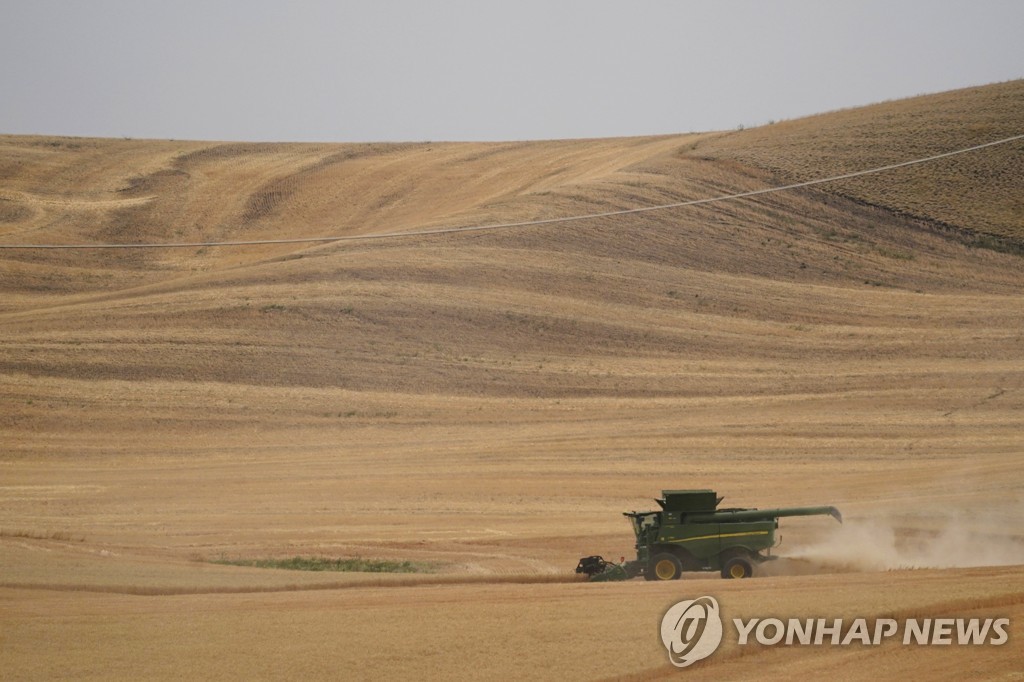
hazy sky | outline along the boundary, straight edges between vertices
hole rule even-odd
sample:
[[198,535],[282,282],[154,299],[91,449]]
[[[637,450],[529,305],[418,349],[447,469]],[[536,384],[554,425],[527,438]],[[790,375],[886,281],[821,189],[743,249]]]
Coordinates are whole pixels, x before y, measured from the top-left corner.
[[783,0],[560,1],[556,0],[355,1],[299,0],[0,0],[0,133],[232,140],[329,141],[492,140],[639,135],[733,128],[907,96],[1024,77],[1024,0]]

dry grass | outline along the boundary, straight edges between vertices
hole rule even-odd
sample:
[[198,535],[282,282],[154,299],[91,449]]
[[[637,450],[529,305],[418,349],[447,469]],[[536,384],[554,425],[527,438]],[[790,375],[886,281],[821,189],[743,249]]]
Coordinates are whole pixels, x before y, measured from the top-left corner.
[[216,564],[283,570],[325,572],[388,573],[411,573],[430,572],[434,567],[426,564],[404,561],[365,559],[360,557],[348,558],[340,558],[317,556],[310,557],[295,556],[287,558],[273,558],[241,559],[221,558],[212,561]]
[[[1024,133],[1024,79],[1003,83],[890,102],[747,130],[696,145],[690,154],[737,160],[764,168],[788,180],[808,180],[876,167],[978,145]],[[1024,237],[1024,140],[924,165],[839,182],[828,188],[832,192],[944,225],[961,232],[1004,239],[979,239],[979,244],[1021,250]]]
[[17,538],[39,540],[51,540],[65,542],[84,542],[85,538],[75,537],[68,533],[60,531],[33,531],[4,528],[0,528],[0,538]]
[[[951,514],[962,531],[1000,546],[1011,561],[1020,545],[1024,395],[1024,314],[1020,256],[973,248],[913,212],[969,230],[975,217],[997,226],[1019,216],[1016,159],[1011,153],[1008,184],[977,182],[986,210],[956,193],[940,216],[930,183],[957,174],[936,166],[926,187],[870,196],[839,187],[767,196],[751,201],[501,232],[328,245],[141,252],[0,252],[0,617],[4,625],[0,662],[13,678],[290,677],[660,677],[669,674],[656,634],[657,620],[671,602],[695,593],[716,595],[732,615],[880,616],[893,613],[971,614],[992,611],[1015,618],[1011,643],[1020,638],[1021,567],[880,571],[804,558],[774,565],[781,574],[735,583],[695,576],[682,583],[577,584],[572,569],[581,555],[628,556],[633,542],[619,511],[646,508],[662,488],[711,486],[736,506],[838,505],[847,519],[890,530],[895,553],[924,538],[943,538]],[[994,106],[1021,88],[1011,84],[721,135],[507,144],[353,145],[258,145],[25,138],[0,138],[0,232],[4,241],[177,240],[371,233],[426,225],[487,223],[658,204],[763,187],[826,164],[813,149],[829,150],[826,174],[885,161],[960,144],[948,136],[949,116],[977,136],[1015,127],[1020,108]],[[1019,646],[995,650],[723,651],[690,677],[882,677],[892,671],[958,680],[983,667],[993,677],[1022,670]],[[325,574],[213,565],[213,558],[365,556],[445,567],[430,575]],[[781,553],[798,556],[835,532],[830,519],[783,520]]]
[[[733,617],[746,619],[770,612],[783,617],[856,617],[863,614],[945,616],[1008,616],[1016,623],[1024,613],[1005,582],[1020,574],[1006,570],[972,570],[955,575],[939,572],[818,576],[767,579],[740,583],[702,580],[688,584],[645,584],[463,585],[261,594],[152,597],[6,590],[32,617],[23,617],[4,644],[10,674],[20,677],[57,677],[84,673],[99,677],[156,677],[169,674],[237,679],[257,677],[378,678],[381,674],[442,679],[516,676],[525,678],[606,677],[632,675],[634,679],[656,679],[680,672],[666,664],[655,626],[666,607],[686,595],[715,593]],[[1011,645],[984,649],[878,647],[854,648],[741,648],[727,641],[712,660],[686,673],[698,679],[780,677],[804,673],[850,679],[889,678],[894,674],[952,678],[965,670],[983,670],[996,679],[1019,671],[1020,655]],[[60,647],[60,656],[38,656],[38,648],[43,643]],[[1010,642],[1021,633],[1015,626]]]

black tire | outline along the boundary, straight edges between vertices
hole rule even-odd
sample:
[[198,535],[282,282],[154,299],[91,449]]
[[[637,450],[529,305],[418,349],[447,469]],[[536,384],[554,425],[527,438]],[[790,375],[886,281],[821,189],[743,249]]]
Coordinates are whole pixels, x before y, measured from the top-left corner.
[[680,579],[682,572],[682,564],[679,558],[673,554],[665,552],[657,554],[651,558],[648,569],[645,573],[645,578],[649,580],[671,580]]
[[736,579],[749,578],[753,576],[754,571],[752,562],[748,558],[741,556],[734,556],[726,561],[723,565],[721,571],[721,576],[726,579]]

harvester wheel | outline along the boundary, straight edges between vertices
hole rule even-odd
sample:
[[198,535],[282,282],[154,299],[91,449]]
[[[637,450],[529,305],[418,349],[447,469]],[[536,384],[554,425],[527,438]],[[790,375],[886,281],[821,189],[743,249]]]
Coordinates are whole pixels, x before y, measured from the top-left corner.
[[682,572],[682,564],[679,558],[672,554],[668,553],[659,553],[652,558],[649,566],[649,570],[645,572],[645,577],[649,580],[669,580],[680,579]]
[[750,560],[745,557],[740,556],[736,556],[729,559],[723,564],[721,572],[722,577],[728,579],[734,579],[749,578],[753,576],[753,566]]

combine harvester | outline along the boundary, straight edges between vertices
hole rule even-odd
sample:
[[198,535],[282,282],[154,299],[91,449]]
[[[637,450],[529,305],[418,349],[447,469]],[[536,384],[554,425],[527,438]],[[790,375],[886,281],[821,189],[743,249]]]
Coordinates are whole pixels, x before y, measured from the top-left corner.
[[641,575],[648,580],[670,580],[680,578],[683,572],[700,571],[720,571],[723,578],[751,578],[757,564],[774,558],[769,552],[776,544],[775,534],[779,517],[821,515],[829,515],[842,523],[841,513],[833,506],[767,509],[717,509],[723,498],[708,490],[665,490],[657,501],[661,511],[623,512],[631,521],[636,538],[637,559],[616,564],[599,556],[591,556],[580,559],[575,573],[586,574],[590,581],[627,580]]

